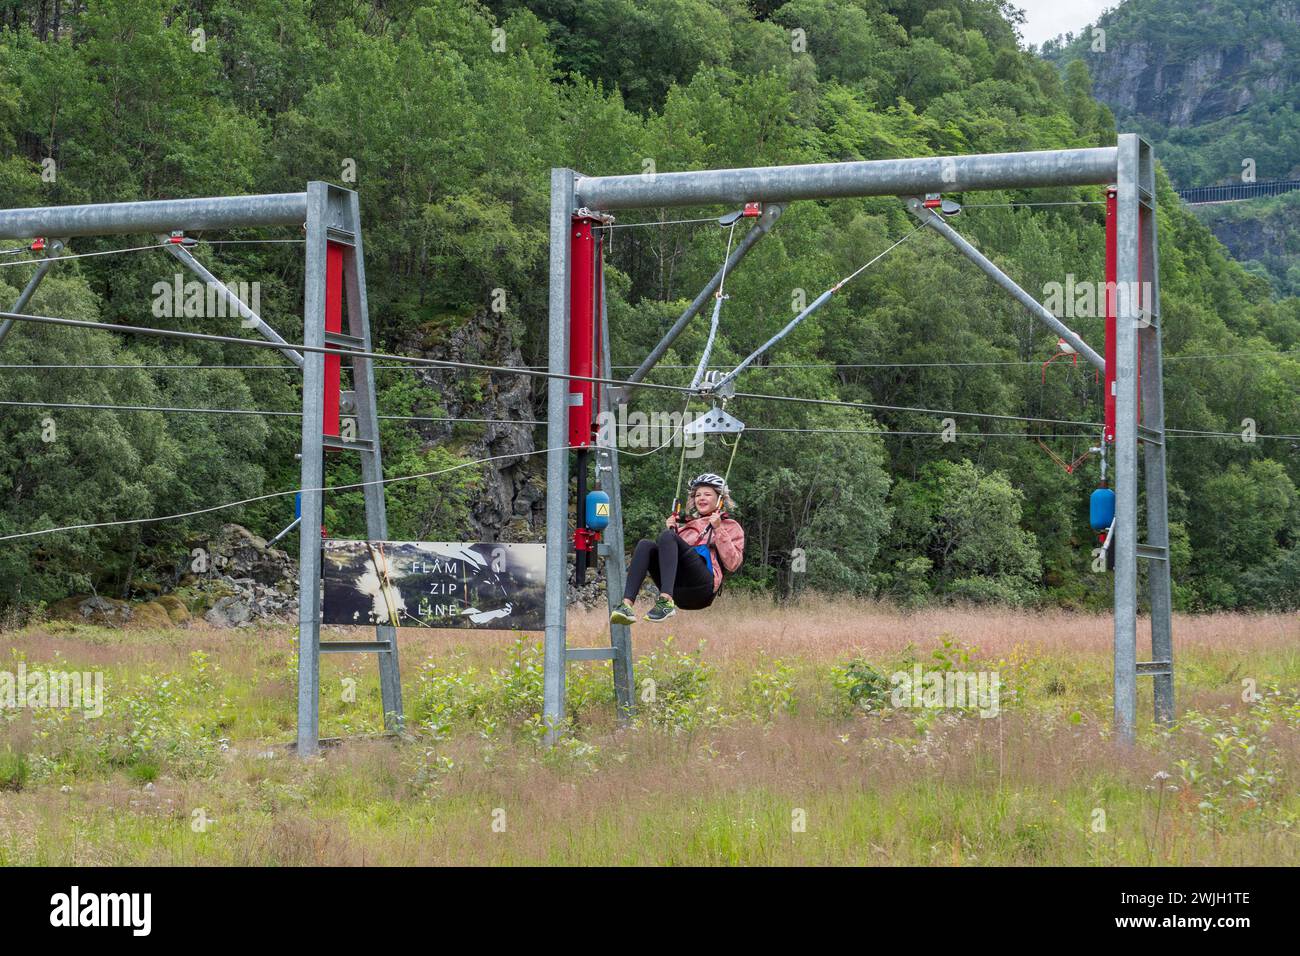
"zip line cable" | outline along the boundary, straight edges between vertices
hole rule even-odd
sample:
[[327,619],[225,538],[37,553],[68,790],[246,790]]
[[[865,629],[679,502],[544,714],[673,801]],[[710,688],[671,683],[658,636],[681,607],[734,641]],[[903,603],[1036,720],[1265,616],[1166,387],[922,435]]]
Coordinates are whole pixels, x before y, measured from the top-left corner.
[[[31,401],[0,400],[0,406],[140,412],[249,415],[280,417],[301,417],[301,411],[230,408],[153,406]],[[380,421],[463,423],[540,426],[548,424],[545,420],[476,418],[446,416],[378,415]],[[940,435],[941,431],[907,431],[884,429],[846,429],[748,426],[745,431],[768,432],[900,435],[913,436]],[[1077,434],[1002,432],[956,432],[958,437],[1012,437],[1068,439],[1095,439],[1095,434]],[[1191,429],[1165,428],[1166,433],[1173,437],[1240,438],[1242,433]],[[1300,435],[1278,434],[1255,434],[1257,439],[1300,440]],[[619,430],[625,431],[644,426],[622,424],[614,426]]]
[[[436,359],[426,359],[401,355],[257,340],[244,337],[120,325],[7,312],[0,312],[0,318],[69,327],[169,338],[237,344],[277,350],[291,348],[306,352],[399,362],[407,365],[515,374],[537,378],[554,379],[694,394],[689,387],[542,371],[530,368],[514,368]],[[911,412],[941,416],[957,416],[1009,421],[1022,421],[1095,427],[1101,423],[1022,415],[1011,415],[803,397],[736,392],[736,398],[853,408]],[[836,286],[861,273],[861,268]]]
[[962,210],[980,208],[1007,208],[1053,206],[1105,205],[1106,200],[1077,200],[1073,201],[1048,201],[1024,202],[961,204]]
[[[132,334],[246,345],[278,349],[295,348],[302,351],[399,362],[384,369],[419,367],[516,374],[531,377],[688,393],[688,398],[697,392],[697,388],[556,373],[534,367],[506,367],[378,353],[253,340],[241,337],[185,332],[0,312],[0,318]],[[1025,416],[1017,416],[756,393],[736,393],[735,398],[893,411],[903,411],[942,416],[955,415],[987,419],[1098,427],[1099,423]],[[187,518],[295,494],[301,489],[262,495],[174,515],[81,524],[0,536],[0,542],[63,532],[156,523]],[[734,378],[845,285],[919,231],[924,224],[918,226],[828,290],[781,331],[724,377],[725,382]],[[88,408],[105,410],[301,416],[302,412],[243,409],[207,409],[174,407],[93,405],[76,403],[39,403],[3,401],[0,405],[57,408]],[[309,491],[327,493],[432,477],[499,460],[525,458],[551,450],[545,448],[473,460],[435,471],[315,489]],[[967,363],[791,364],[787,366],[756,366],[761,368],[940,367],[1031,365],[1037,362],[1005,362]],[[767,432],[864,434],[934,436],[942,432],[892,432],[888,430],[769,428],[755,427],[753,431]],[[542,425],[541,421],[439,418],[416,416],[378,416],[382,420],[441,421]],[[54,257],[55,261],[85,258],[166,248],[166,242],[147,245]],[[1165,429],[1170,438],[1240,438],[1240,433],[1179,429]],[[981,208],[1102,204],[1102,201],[1077,201],[988,204],[972,204],[963,208]],[[613,224],[597,227],[606,229],[716,221],[711,218],[702,219]],[[302,243],[301,239],[265,239],[257,240],[197,240],[212,244],[247,244]],[[1250,352],[1165,357],[1169,360],[1273,355],[1289,353]],[[144,368],[149,366],[35,366],[7,365],[3,368]],[[953,435],[957,437],[1035,437],[1018,433],[986,433],[976,432]],[[674,440],[671,436],[664,444],[641,454],[614,447],[615,453],[641,457],[663,450]],[[0,267],[41,264],[49,259],[30,259],[0,263]],[[1254,437],[1294,440],[1300,436],[1258,435]],[[276,368],[280,366],[230,366],[230,368]],[[1093,437],[1052,435],[1036,437],[1070,438]],[[225,366],[172,366],[181,369]],[[566,446],[565,452],[587,446]],[[3,254],[17,254],[24,250],[14,249]],[[707,351],[700,364],[707,363]],[[721,287],[716,295],[721,303]]]
[[156,243],[148,245],[99,251],[93,252],[63,255],[42,258],[0,263],[0,268],[7,267],[33,265],[39,265],[49,261],[62,262],[77,259],[135,252],[154,249],[165,248],[169,244],[163,243]]
[[719,283],[714,295],[715,302],[711,317],[709,334],[691,382],[691,389],[697,388],[704,377],[712,351],[719,327],[722,304],[726,296],[724,290],[727,273],[727,264],[730,259],[736,224],[734,220],[730,225],[727,244],[720,273]]
[[832,287],[832,291],[837,291],[873,264],[881,259],[899,245],[911,238],[925,226],[921,223],[891,245],[882,252],[870,260]]
[[[943,431],[912,431],[879,429],[849,429],[746,426],[745,432],[779,432],[813,434],[851,434],[893,436],[928,436],[935,437],[943,435]],[[1013,432],[977,432],[954,432],[955,437],[974,438],[1012,438],[1074,440],[1096,440],[1096,434],[1029,433]],[[1242,438],[1238,432],[1215,433],[1169,434],[1170,438]],[[1256,439],[1300,440],[1300,435],[1266,434],[1256,434]],[[618,426],[624,430],[638,426]]]
[[[153,517],[78,524],[18,533],[0,536],[0,542],[23,539],[65,532],[157,523],[188,518],[296,494],[306,489],[284,490],[181,513]],[[385,485],[432,477],[499,460],[531,457],[549,450],[543,448],[525,452],[510,453],[478,459],[434,471],[311,489],[316,492],[330,493],[354,490],[372,485]],[[633,452],[615,447],[616,453],[633,457],[645,457],[663,450],[674,440],[674,435],[657,447],[644,452]],[[1016,433],[958,433],[958,437],[1035,437]],[[746,430],[763,431],[794,431],[820,433],[833,433],[841,430],[819,429],[777,429],[755,428]],[[873,434],[932,436],[942,433],[934,432],[867,432]],[[565,446],[564,451],[580,450],[589,446]],[[1041,436],[1065,438],[1072,436]],[[1180,436],[1185,437],[1213,437],[1209,436]],[[1090,438],[1094,436],[1073,436]]]
[[[37,407],[142,412],[245,415],[301,417],[302,411],[225,408],[149,406],[4,400],[0,402],[0,406]],[[470,418],[390,415],[377,415],[378,420],[434,422],[454,422],[540,426],[547,424],[544,420]],[[356,417],[344,414],[344,418]]]
[[[280,351],[289,348],[309,353],[395,361],[409,365],[514,374],[537,378],[579,382],[695,394],[689,387],[641,381],[637,382],[591,376],[434,359],[426,359],[393,354],[251,339],[244,337],[130,326],[7,312],[0,312],[0,318],[75,328],[196,341],[209,341],[243,345]],[[960,416],[1100,427],[1100,423],[1030,416],[996,415],[989,413],[928,409],[914,407],[738,392],[735,397],[762,400],[914,412],[944,416]]]
[[[962,203],[962,209],[985,208],[1094,205],[1104,205],[1106,200],[1075,200],[1077,201],[988,203],[972,204]],[[593,226],[593,230],[608,230],[626,228],[637,228],[710,222],[716,222],[718,217],[705,217],[703,218],[668,220],[653,220],[641,222],[617,223]]]
[[[0,370],[39,370],[43,369],[64,370],[210,370],[256,370],[300,373],[295,366],[279,365],[199,364],[55,364],[29,363],[25,364],[0,364]],[[750,366],[744,372],[792,369],[834,369],[994,367],[1015,366],[1041,366],[1042,361],[1033,360],[972,361],[894,363],[777,363]],[[1270,352],[1258,351],[1180,355],[1164,355],[1163,362],[1191,360],[1248,357],[1271,358],[1279,356],[1300,355],[1300,348]],[[688,364],[657,363],[651,371],[663,369],[683,370],[696,367]],[[410,369],[409,365],[372,365],[373,371],[393,371]],[[509,371],[522,368],[544,371],[546,365],[512,366]],[[637,369],[638,365],[613,365],[614,370]]]
[[719,217],[706,217],[695,219],[661,220],[625,223],[613,223],[592,227],[592,231],[610,230],[624,228],[646,227],[711,222],[717,222]]
[[436,476],[495,460],[506,458],[528,457],[546,451],[546,449],[497,456],[464,463],[430,472],[329,487],[310,489],[298,489],[274,492],[182,513],[144,518],[87,523],[0,536],[0,542],[64,532],[154,523],[183,519],[291,495],[307,490],[325,493],[352,490],[374,484],[381,485]]
[[[374,485],[382,486],[401,482],[433,477],[498,460],[527,458],[548,452],[547,447],[530,451],[510,453],[482,458],[429,472],[309,489],[296,489],[274,492],[186,512],[163,516],[87,523],[18,533],[0,536],[0,542],[73,531],[156,523],[187,518],[306,492],[332,493],[359,489]],[[656,453],[669,446],[676,436],[672,436],[661,445],[644,452],[633,452],[623,449],[613,448],[617,453],[634,457],[645,457]],[[563,451],[577,450],[588,446],[564,446]]]
[[[11,261],[0,263],[0,267],[39,265],[48,261],[61,262],[78,259],[168,248],[170,243],[162,242],[146,245],[88,252]],[[304,244],[306,239],[283,238],[277,239],[221,240],[195,239],[196,243],[208,245],[284,244]],[[9,255],[29,251],[27,246],[9,250],[0,250],[0,255]]]
[[408,366],[454,369],[520,375],[529,377],[674,391],[691,391],[686,387],[655,383],[635,382],[538,370],[528,367],[507,367],[447,360],[422,358],[387,353],[263,340],[243,337],[134,326],[7,312],[0,312],[0,319],[145,336],[232,344],[282,351],[288,349],[340,357],[375,359],[398,362]]
[[765,343],[746,357],[732,370],[713,383],[714,390],[731,382],[758,358],[781,340],[799,324],[823,305],[838,291],[868,268],[880,260],[894,249],[917,234],[925,224],[920,222],[916,227],[894,242],[883,251],[822,293]]
[[263,244],[303,244],[307,240],[300,238],[268,238],[267,239],[223,240],[195,239],[196,243],[208,245]]
[[1035,422],[1100,428],[1102,423],[1073,420],[1065,420],[1034,416],[1021,416],[974,412],[958,412],[917,407],[885,405],[872,403],[802,397],[768,395],[753,393],[736,392],[734,397],[738,399],[747,399],[779,401],[827,406],[912,412],[942,416],[957,415],[995,420]]

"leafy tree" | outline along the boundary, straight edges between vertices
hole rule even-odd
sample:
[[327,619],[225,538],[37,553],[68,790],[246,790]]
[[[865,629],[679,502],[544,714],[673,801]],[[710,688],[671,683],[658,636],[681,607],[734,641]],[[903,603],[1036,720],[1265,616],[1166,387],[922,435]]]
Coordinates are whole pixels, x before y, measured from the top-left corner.
[[917,480],[899,480],[889,497],[896,517],[890,535],[889,556],[894,559],[893,588],[908,588],[907,574],[913,567],[910,555],[918,553],[929,563],[924,566],[942,594],[978,602],[991,601],[1021,604],[1036,598],[1041,571],[1040,558],[1033,535],[1020,526],[1023,496],[1003,473],[983,471],[970,462],[933,462],[922,468]]

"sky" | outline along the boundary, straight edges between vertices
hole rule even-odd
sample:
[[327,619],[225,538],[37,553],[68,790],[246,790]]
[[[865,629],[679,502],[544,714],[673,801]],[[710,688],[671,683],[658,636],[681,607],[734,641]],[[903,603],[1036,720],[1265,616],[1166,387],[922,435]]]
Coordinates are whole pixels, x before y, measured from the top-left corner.
[[1026,21],[1022,28],[1025,43],[1041,46],[1043,42],[1065,32],[1077,33],[1085,26],[1095,21],[1102,10],[1119,5],[1119,0],[1012,0],[1013,5],[1024,10],[1026,14]]

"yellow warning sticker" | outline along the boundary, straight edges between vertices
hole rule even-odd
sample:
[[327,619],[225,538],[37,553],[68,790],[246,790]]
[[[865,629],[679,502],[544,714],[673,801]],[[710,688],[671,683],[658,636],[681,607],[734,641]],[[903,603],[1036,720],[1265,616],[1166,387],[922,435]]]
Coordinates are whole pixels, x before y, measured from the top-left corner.
[[596,515],[608,517],[609,515],[609,503],[596,502]]

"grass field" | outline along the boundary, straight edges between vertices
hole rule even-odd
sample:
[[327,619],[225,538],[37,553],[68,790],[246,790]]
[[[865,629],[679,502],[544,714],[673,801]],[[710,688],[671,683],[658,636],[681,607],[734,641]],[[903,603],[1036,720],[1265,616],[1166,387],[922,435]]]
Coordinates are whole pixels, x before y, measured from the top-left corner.
[[[294,735],[296,663],[294,628],[113,630],[52,621],[0,636],[0,671],[102,671],[105,713],[94,720],[66,707],[0,709],[0,864],[869,864],[1300,865],[1300,621],[1293,615],[1218,615],[1175,619],[1179,723],[1169,731],[1151,725],[1150,681],[1140,678],[1140,740],[1131,750],[1111,741],[1110,618],[1050,612],[950,609],[905,614],[886,607],[810,599],[783,609],[732,595],[707,612],[634,627],[640,710],[635,726],[621,729],[614,720],[608,662],[574,664],[569,671],[570,734],[554,749],[540,743],[541,659],[536,634],[408,630],[400,632],[408,738],[383,738],[375,663],[369,655],[325,655],[322,667],[322,736],[342,738],[318,759],[299,761],[288,746]],[[918,662],[926,672],[996,672],[1000,688],[999,714],[985,719],[975,707],[894,708],[887,677]],[[571,645],[606,642],[602,615],[572,615]]]

